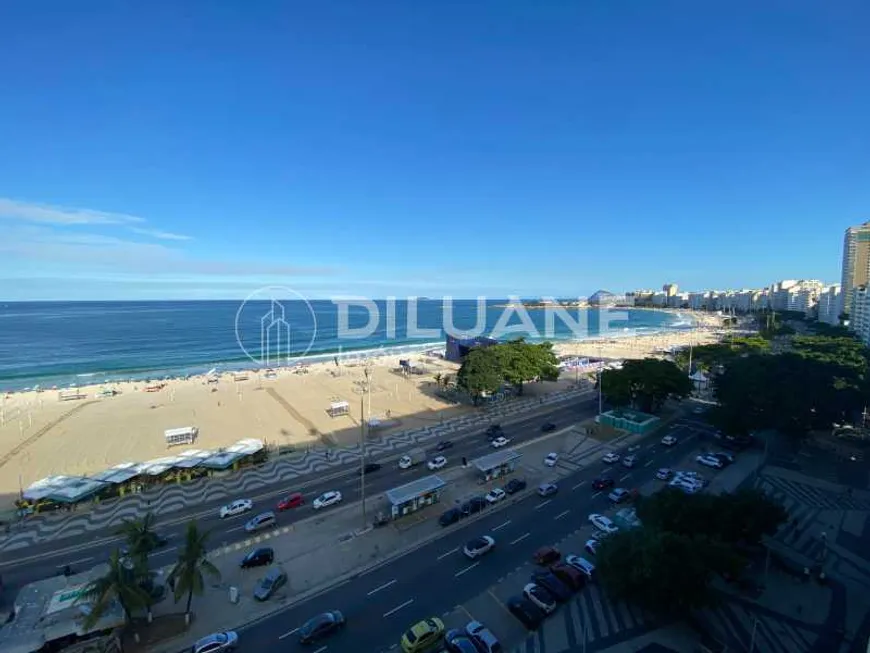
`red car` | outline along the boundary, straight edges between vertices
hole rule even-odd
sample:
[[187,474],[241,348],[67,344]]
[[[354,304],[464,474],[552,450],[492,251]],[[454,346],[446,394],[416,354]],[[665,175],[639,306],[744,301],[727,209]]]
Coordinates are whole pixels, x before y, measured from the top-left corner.
[[592,483],[592,490],[603,490],[614,486],[614,480],[610,478],[605,477],[595,479]]
[[278,503],[277,508],[279,511],[283,511],[301,506],[304,502],[304,499],[301,493],[294,493],[284,498]]

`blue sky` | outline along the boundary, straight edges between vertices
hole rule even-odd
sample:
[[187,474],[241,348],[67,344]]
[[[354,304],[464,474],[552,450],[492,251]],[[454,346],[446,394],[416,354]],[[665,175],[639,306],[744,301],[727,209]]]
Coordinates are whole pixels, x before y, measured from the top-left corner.
[[865,0],[765,2],[522,1],[464,2],[106,2],[49,0],[3,4],[0,22],[0,299],[238,298],[264,285],[281,284],[314,298],[338,295],[572,296],[675,282],[688,289],[761,286],[780,278],[838,279],[843,229],[870,218],[870,41],[870,6]]

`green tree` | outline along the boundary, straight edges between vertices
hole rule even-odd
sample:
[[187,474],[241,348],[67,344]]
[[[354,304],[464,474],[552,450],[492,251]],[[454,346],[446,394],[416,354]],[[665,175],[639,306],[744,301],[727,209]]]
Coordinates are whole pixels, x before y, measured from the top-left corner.
[[552,344],[548,342],[537,344],[527,343],[522,338],[496,345],[488,349],[493,350],[499,363],[503,379],[518,388],[518,393],[522,396],[525,382],[537,380],[554,380],[558,378],[559,371],[557,358],[552,349]]
[[719,519],[719,537],[725,544],[739,544],[754,545],[759,544],[764,536],[773,536],[780,526],[788,520],[788,513],[781,503],[774,500],[760,489],[744,489],[731,494],[722,494],[714,497],[715,503],[714,508]]
[[148,565],[148,555],[158,547],[159,538],[154,529],[154,515],[149,511],[142,519],[124,519],[114,533],[123,537],[127,547],[127,555],[136,567],[138,569],[147,571]]
[[647,358],[648,359],[626,361],[621,369],[605,370],[601,377],[602,393],[615,405],[630,405],[645,412],[653,413],[658,412],[664,403],[671,398],[684,398],[691,393],[692,383],[685,372],[669,361]]
[[482,396],[496,392],[501,386],[503,382],[503,376],[499,360],[492,347],[475,347],[465,356],[457,376],[457,386],[470,394],[476,404]]
[[93,629],[115,600],[122,608],[128,621],[131,620],[133,611],[147,606],[149,601],[148,593],[140,587],[136,575],[131,573],[122,560],[119,552],[115,550],[110,555],[106,574],[95,579],[86,586],[76,601],[87,605],[89,609],[84,619],[83,626],[85,630]]
[[208,532],[200,532],[195,521],[190,521],[187,526],[184,543],[177,562],[169,573],[168,579],[173,589],[174,598],[176,603],[187,593],[187,602],[185,612],[186,619],[189,623],[193,594],[202,595],[205,585],[205,574],[219,580],[220,576],[219,570],[207,559],[207,545]]
[[[721,366],[727,365],[731,360],[751,354],[760,354],[769,353],[771,349],[770,341],[757,336],[737,337],[724,342],[694,347],[691,352],[691,361],[693,368],[701,368],[707,370],[714,370]],[[690,354],[688,348],[676,353],[675,362],[681,369],[688,370]]]

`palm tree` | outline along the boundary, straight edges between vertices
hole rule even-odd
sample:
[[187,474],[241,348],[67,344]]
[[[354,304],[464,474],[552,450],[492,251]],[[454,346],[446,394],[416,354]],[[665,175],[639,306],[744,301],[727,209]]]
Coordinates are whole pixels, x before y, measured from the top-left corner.
[[154,522],[154,513],[148,512],[142,519],[125,519],[115,532],[123,537],[127,545],[128,555],[138,570],[147,573],[147,559],[149,554],[157,548],[158,537],[153,528]]
[[86,586],[76,601],[89,604],[90,609],[83,622],[84,629],[88,630],[96,625],[114,600],[118,600],[129,622],[133,611],[147,605],[149,600],[148,593],[139,585],[137,577],[129,571],[122,560],[119,552],[115,550],[110,555],[108,562],[108,570],[105,575],[95,579]]
[[190,521],[187,526],[184,543],[177,562],[169,574],[168,580],[173,591],[176,604],[186,592],[187,594],[187,604],[185,614],[185,620],[189,625],[191,604],[194,593],[200,596],[203,592],[205,583],[204,574],[220,580],[220,572],[207,558],[207,552],[206,543],[209,533],[199,531],[195,521]]

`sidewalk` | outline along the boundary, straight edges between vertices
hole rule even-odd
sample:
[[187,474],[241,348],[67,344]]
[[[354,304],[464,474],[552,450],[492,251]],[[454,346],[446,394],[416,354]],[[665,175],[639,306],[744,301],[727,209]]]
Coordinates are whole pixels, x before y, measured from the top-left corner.
[[[72,513],[56,513],[34,516],[13,527],[9,535],[0,532],[0,551],[9,551],[30,546],[41,540],[74,537],[106,528],[126,518],[133,518],[149,511],[157,515],[165,515],[207,502],[215,502],[305,475],[336,470],[359,461],[360,447],[356,445],[342,449],[314,448],[308,451],[271,460],[262,466],[220,478],[205,478],[189,483],[162,486],[157,489],[93,505],[92,509],[82,506]],[[369,441],[366,446],[366,455],[380,457],[386,454],[401,455],[401,451],[425,442],[449,436],[457,438],[497,421],[507,424],[529,418],[544,410],[552,410],[557,404],[577,399],[592,392],[589,388],[564,390],[541,398],[522,398],[487,409],[477,414],[462,416],[435,426],[429,426]]]

